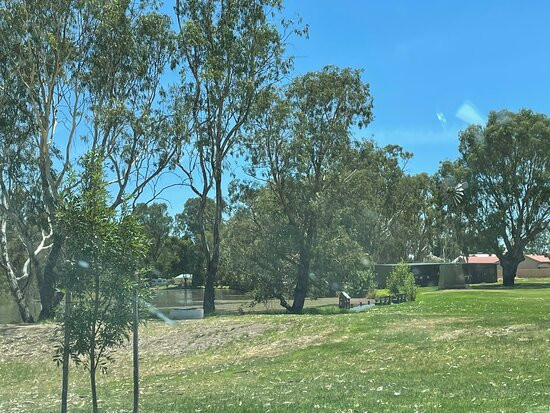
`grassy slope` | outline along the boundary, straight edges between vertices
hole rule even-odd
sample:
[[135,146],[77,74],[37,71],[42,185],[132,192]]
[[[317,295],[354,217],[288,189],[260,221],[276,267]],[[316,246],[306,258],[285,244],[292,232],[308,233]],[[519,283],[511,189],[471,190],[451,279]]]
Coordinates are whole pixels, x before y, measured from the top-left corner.
[[[365,313],[309,315],[253,315],[210,318],[194,325],[206,335],[200,338],[208,342],[210,334],[221,325],[229,327],[234,324],[264,325],[264,329],[247,338],[242,337],[219,346],[169,356],[164,350],[154,351],[155,339],[160,347],[164,336],[180,329],[150,322],[143,332],[154,346],[142,356],[142,412],[218,412],[243,411],[302,412],[307,411],[330,412],[398,411],[445,412],[469,411],[484,412],[550,412],[550,288],[480,289],[438,292],[424,288],[416,302],[376,308]],[[60,372],[48,358],[33,356],[28,360],[3,354],[0,358],[0,412],[36,412],[57,411]],[[118,353],[115,367],[99,381],[100,407],[105,411],[131,411],[131,367],[129,352]],[[71,411],[89,412],[89,394],[85,375],[73,368],[71,380]]]

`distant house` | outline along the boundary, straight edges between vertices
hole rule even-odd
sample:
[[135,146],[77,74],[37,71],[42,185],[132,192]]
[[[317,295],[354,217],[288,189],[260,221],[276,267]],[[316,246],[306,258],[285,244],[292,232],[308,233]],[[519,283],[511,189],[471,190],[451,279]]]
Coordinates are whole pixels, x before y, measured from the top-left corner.
[[[543,255],[533,255],[527,254],[524,261],[523,261],[518,265],[517,276],[526,278],[531,277],[550,277],[550,259]],[[468,257],[468,263],[490,264],[498,264],[497,270],[500,278],[502,275],[502,269],[498,258],[496,255],[488,254],[475,254]]]

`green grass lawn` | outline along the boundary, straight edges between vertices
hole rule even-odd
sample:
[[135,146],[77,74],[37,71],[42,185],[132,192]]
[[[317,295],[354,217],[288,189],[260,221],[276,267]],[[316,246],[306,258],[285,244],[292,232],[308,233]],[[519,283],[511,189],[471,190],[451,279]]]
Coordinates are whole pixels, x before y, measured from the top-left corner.
[[[222,316],[170,326],[152,321],[142,328],[141,395],[143,412],[407,412],[550,412],[550,285],[540,281],[510,289],[487,286],[466,290],[440,291],[421,289],[416,302],[375,308],[366,312],[342,314],[325,307],[319,314]],[[46,412],[59,410],[60,371],[51,360],[50,325],[0,329],[0,412]],[[131,411],[132,393],[130,350],[126,348],[116,352],[115,363],[107,374],[99,377],[100,410],[104,412]],[[74,367],[71,371],[70,412],[90,412],[90,401],[87,376]]]

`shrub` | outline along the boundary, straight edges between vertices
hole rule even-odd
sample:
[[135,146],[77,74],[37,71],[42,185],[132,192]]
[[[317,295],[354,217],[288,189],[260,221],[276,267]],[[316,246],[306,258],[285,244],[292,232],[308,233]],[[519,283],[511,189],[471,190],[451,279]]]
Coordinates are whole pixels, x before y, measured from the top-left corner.
[[369,270],[359,270],[354,272],[345,285],[346,291],[353,297],[364,297],[369,294],[373,292],[376,288],[376,282],[375,277],[373,272]]
[[404,262],[399,263],[390,274],[387,280],[387,289],[393,294],[406,294],[408,300],[414,301],[416,297],[416,286],[414,276],[410,269],[409,265]]

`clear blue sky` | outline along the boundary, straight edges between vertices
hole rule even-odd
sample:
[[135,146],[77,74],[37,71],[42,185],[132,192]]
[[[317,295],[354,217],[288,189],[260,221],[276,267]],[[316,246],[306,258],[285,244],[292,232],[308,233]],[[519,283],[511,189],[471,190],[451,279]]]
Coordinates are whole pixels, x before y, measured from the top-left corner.
[[[483,122],[490,110],[508,109],[516,111],[524,106],[550,115],[550,1],[502,1],[322,0],[285,0],[285,16],[300,15],[309,26],[309,38],[293,38],[287,50],[296,57],[295,75],[319,69],[328,64],[364,69],[363,79],[370,84],[374,102],[375,121],[359,135],[374,138],[380,145],[399,144],[415,155],[406,168],[410,173],[435,172],[441,160],[457,158],[458,133],[470,123]],[[165,194],[172,211],[178,212],[192,192],[179,188]],[[171,13],[173,1],[167,0],[162,9]],[[238,166],[234,166],[234,171],[239,175]]]
[[[434,172],[442,159],[455,159],[457,155],[458,132],[477,119],[485,119],[489,110],[529,108],[539,112],[550,113],[550,1],[448,1],[308,0],[285,0],[286,15],[300,14],[310,27],[310,39],[294,39],[288,50],[296,56],[295,70],[299,73],[316,70],[327,64],[365,69],[364,80],[370,83],[374,104],[375,121],[362,133],[383,144],[396,143],[415,154],[408,166],[409,172]],[[465,102],[460,115],[461,119],[456,114]]]

